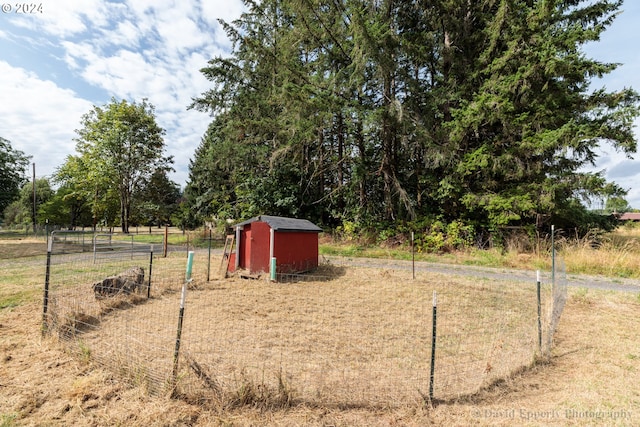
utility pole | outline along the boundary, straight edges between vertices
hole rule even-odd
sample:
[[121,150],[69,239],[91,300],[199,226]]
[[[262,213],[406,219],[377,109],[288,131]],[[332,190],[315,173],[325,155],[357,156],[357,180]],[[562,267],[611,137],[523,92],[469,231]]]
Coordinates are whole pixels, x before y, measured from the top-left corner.
[[35,236],[36,234],[36,166],[35,162],[32,164],[33,168],[33,178],[32,182],[33,196],[33,210],[32,214],[33,224],[33,232]]

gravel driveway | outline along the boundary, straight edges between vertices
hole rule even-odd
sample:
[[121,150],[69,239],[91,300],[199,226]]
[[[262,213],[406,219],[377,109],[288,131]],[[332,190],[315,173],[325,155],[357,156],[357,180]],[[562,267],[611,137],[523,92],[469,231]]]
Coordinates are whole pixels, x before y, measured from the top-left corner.
[[[515,269],[472,266],[415,261],[415,272],[432,272],[436,273],[508,281],[536,282],[536,271]],[[636,279],[614,278],[599,276],[576,275],[567,274],[567,285],[571,287],[640,293],[640,281]],[[375,259],[350,257],[324,256],[325,259],[336,265],[347,265],[357,267],[383,268],[401,270],[412,270],[412,261]],[[551,283],[551,271],[540,271],[542,283]]]

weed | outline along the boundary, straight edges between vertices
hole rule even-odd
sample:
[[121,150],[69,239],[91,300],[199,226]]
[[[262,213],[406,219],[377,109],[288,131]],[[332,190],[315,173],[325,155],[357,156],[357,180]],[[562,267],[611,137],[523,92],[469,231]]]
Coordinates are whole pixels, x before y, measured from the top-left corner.
[[252,407],[267,410],[286,408],[293,406],[295,401],[295,393],[289,384],[285,379],[281,369],[276,375],[277,386],[273,386],[265,382],[264,378],[258,382],[250,378],[245,372],[241,372],[241,376],[238,388],[230,393],[227,397],[225,406],[229,408]]
[[78,340],[77,342],[81,360],[85,363],[89,363],[89,362],[91,358],[91,350],[87,344],[83,341],[82,340]]
[[588,289],[584,287],[580,287],[574,291],[571,297],[574,302],[581,304],[590,305],[591,301],[588,294]]
[[18,306],[22,304],[23,300],[22,296],[20,295],[9,295],[11,296],[3,297],[0,301],[0,310],[2,310],[8,308],[13,308]]

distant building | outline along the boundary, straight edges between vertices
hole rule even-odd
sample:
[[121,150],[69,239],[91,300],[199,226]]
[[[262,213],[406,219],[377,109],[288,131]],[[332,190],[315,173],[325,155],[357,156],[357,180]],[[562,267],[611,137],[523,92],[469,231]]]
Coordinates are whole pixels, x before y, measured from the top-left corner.
[[624,221],[639,222],[640,220],[640,213],[632,212],[627,212],[618,216],[618,217],[620,221]]

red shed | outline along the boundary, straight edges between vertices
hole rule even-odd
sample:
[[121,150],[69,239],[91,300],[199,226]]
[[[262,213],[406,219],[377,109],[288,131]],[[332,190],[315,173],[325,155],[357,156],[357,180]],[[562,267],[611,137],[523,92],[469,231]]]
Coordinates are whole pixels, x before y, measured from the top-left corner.
[[323,230],[308,220],[262,215],[240,223],[236,225],[236,256],[232,258],[234,265],[230,265],[230,270],[245,269],[251,274],[265,273],[270,271],[270,262],[271,258],[276,258],[276,273],[293,273],[309,271],[318,267],[318,234]]

